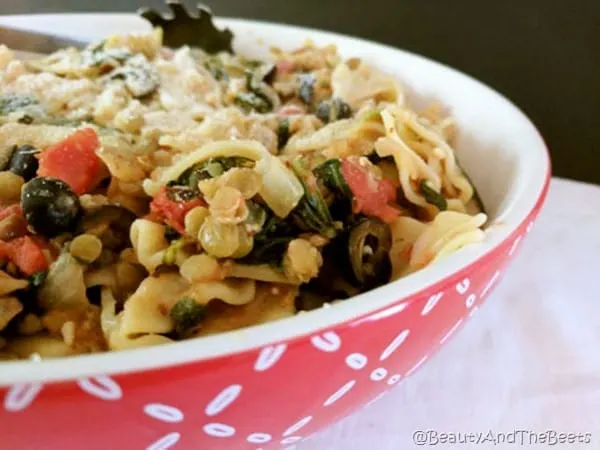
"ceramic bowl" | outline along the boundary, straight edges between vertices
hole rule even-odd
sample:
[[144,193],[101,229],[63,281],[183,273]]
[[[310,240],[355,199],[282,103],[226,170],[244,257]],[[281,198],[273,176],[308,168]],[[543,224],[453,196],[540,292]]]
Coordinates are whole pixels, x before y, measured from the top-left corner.
[[[195,449],[230,450],[291,448],[305,437],[374,401],[415,372],[471,318],[502,277],[532,226],[546,196],[550,175],[550,164],[545,144],[529,119],[506,98],[470,77],[421,56],[363,40],[320,31],[241,20],[221,20],[235,32],[237,49],[258,56],[265,55],[270,43],[286,48],[302,45],[308,37],[319,44],[336,43],[344,57],[357,56],[400,78],[409,90],[410,99],[418,105],[436,98],[448,106],[458,123],[457,155],[480,193],[490,217],[487,238],[483,244],[466,248],[440,262],[408,277],[336,305],[280,321],[225,334],[158,347],[46,361],[0,364],[0,447],[8,449],[48,450],[71,449],[101,450],[114,449],[137,450]],[[112,33],[143,29],[146,24],[134,16],[114,15],[3,16],[0,21],[15,26],[93,39]]]

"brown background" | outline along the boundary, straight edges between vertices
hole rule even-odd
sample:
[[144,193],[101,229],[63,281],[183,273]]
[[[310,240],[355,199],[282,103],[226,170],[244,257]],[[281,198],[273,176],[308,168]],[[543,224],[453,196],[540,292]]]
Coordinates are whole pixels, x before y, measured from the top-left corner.
[[[600,183],[600,0],[594,0],[394,0],[210,0],[206,2],[217,15],[260,19],[316,27],[360,36],[417,52],[453,66],[480,79],[505,94],[529,114],[544,135],[551,149],[555,175]],[[161,1],[111,0],[94,1],[76,0],[22,0],[15,2],[1,0],[0,14],[81,11],[134,11],[143,4],[151,6],[159,5]]]

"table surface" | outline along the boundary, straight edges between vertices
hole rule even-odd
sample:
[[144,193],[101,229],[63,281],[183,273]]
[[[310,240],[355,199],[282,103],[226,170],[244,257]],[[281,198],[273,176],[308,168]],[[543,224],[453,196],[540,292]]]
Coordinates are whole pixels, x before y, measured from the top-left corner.
[[[600,152],[594,142],[600,142],[600,129],[597,125],[597,113],[600,109],[600,86],[597,79],[600,72],[600,20],[600,2],[596,0],[577,0],[575,8],[572,0],[483,1],[479,0],[458,0],[446,1],[424,0],[321,0],[283,1],[279,0],[201,0],[211,6],[216,15],[265,20],[320,28],[363,37],[416,52],[448,64],[481,80],[503,93],[530,115],[546,139],[551,150],[556,175],[600,184]],[[1,0],[0,14],[89,11],[111,11],[134,12],[141,5],[156,6],[165,3],[161,0],[21,0],[17,1]],[[191,6],[196,0],[183,0]]]
[[[589,444],[551,446],[547,448],[600,448],[600,351],[600,297],[597,285],[600,249],[600,187],[553,178],[546,207],[503,281],[470,322],[432,360],[374,404],[299,445],[297,450],[393,450],[421,448],[413,443],[413,433],[420,430],[454,433],[509,433],[515,430],[529,444],[533,432],[582,433],[581,438],[592,440]],[[423,448],[500,450],[522,448],[514,444],[493,444],[488,441],[479,445],[428,445]],[[432,434],[430,444],[436,443]]]

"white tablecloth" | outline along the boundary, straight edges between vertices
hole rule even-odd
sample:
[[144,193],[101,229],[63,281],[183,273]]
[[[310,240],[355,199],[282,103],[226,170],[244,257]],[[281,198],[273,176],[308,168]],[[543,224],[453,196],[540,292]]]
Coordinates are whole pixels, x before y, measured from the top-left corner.
[[[545,208],[505,278],[473,319],[428,363],[376,403],[301,444],[298,450],[400,450],[418,448],[447,449],[468,449],[565,448],[600,449],[600,187],[554,178]],[[416,430],[430,430],[440,433],[509,433],[517,429],[517,444],[492,444],[489,440],[479,444],[436,444],[434,432],[428,445],[416,446],[412,440]],[[525,444],[545,439],[556,443],[560,432],[584,434],[571,438],[582,443],[547,445],[518,445],[518,436],[524,436]],[[555,438],[532,435],[528,431],[539,433],[548,431],[557,433]]]

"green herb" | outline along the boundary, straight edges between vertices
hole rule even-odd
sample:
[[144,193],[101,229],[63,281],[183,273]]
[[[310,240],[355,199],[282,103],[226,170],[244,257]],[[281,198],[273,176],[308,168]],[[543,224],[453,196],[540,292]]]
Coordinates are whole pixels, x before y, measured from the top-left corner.
[[120,66],[133,56],[131,53],[123,49],[106,49],[105,47],[106,41],[102,41],[97,44],[84,50],[82,53],[83,65],[92,68],[97,68],[101,74],[109,71]]
[[290,241],[296,238],[298,231],[294,226],[272,214],[266,220],[260,231],[254,237],[254,246],[252,252],[242,260],[248,264],[268,264],[276,268],[281,268],[284,255],[286,251]]
[[216,56],[209,56],[204,62],[204,66],[211,74],[217,81],[229,81],[229,76],[226,70],[220,57]]
[[198,304],[193,298],[183,297],[173,306],[169,314],[175,325],[175,330],[179,336],[184,336],[190,330],[199,324],[202,319],[205,315],[205,306]]
[[164,235],[165,239],[169,242],[173,241],[180,238],[181,236],[178,231],[173,228],[169,226],[167,226],[165,230]]
[[292,168],[302,184],[304,188],[305,194],[293,212],[294,216],[304,228],[314,231],[330,238],[335,236],[336,232],[330,212],[317,183],[316,178],[313,173],[306,168],[301,158],[297,158],[292,163]]
[[334,158],[326,161],[317,167],[314,171],[317,176],[324,184],[327,187],[345,198],[351,199],[353,196],[352,192],[342,174],[341,167],[341,160]]
[[272,81],[275,74],[275,65],[271,64],[264,64],[257,62],[248,61],[244,70],[246,78],[246,87],[248,92],[238,94],[234,99],[234,103],[246,112],[256,111],[260,113],[267,113],[273,110],[273,100],[265,93],[264,84]]
[[277,132],[278,140],[278,149],[280,150],[285,147],[290,137],[289,118],[285,118],[280,121],[278,127],[278,134]]
[[31,95],[14,93],[8,93],[0,96],[0,115],[7,115],[27,108],[31,106],[40,105],[37,99]]
[[158,89],[160,84],[160,78],[158,74],[145,58],[142,54],[130,59],[125,66],[116,70],[111,74],[111,78],[116,79],[122,79],[127,89],[134,98],[142,98],[147,97]]
[[41,286],[44,282],[47,276],[47,271],[41,271],[33,274],[29,277],[29,283],[31,287],[37,288]]
[[[39,119],[47,116],[47,113],[43,105],[41,105],[35,97],[27,94],[11,93],[4,94],[0,94],[0,116],[9,116],[13,119],[17,119],[19,123],[30,124]],[[14,115],[12,114],[20,116],[20,117],[11,116]]]
[[246,61],[244,72],[246,77],[248,90],[255,92],[260,89],[262,83],[271,84],[273,81],[276,74],[276,65],[271,63],[265,63],[258,61]]
[[140,15],[151,23],[153,27],[160,27],[163,31],[163,43],[166,47],[175,48],[187,46],[200,48],[210,54],[215,54],[224,51],[233,54],[232,42],[233,34],[229,29],[219,30],[213,22],[213,16],[209,9],[201,5],[191,15],[186,12],[185,7],[178,2],[168,2],[169,6],[172,10],[172,16],[166,19],[159,13],[150,9],[143,10]]
[[439,193],[429,186],[428,180],[422,180],[419,185],[420,191],[424,197],[427,202],[434,205],[441,211],[447,210],[447,202],[445,198]]
[[480,196],[475,186],[471,180],[468,174],[462,168],[458,163],[458,161],[457,160],[457,165],[458,165],[462,173],[471,185],[473,189],[473,193],[471,199],[475,201],[478,207],[481,212],[485,212],[485,210],[484,205]]
[[306,104],[311,104],[313,99],[314,93],[315,77],[311,74],[300,74],[299,77],[299,98]]
[[264,114],[272,111],[273,107],[272,103],[269,98],[265,95],[261,93],[257,92],[245,92],[237,95],[234,100],[234,103],[246,112],[250,112],[254,110],[259,113]]
[[169,246],[166,250],[163,256],[163,264],[168,265],[173,265],[176,263],[177,257],[179,253],[185,246],[189,244],[188,240],[184,238],[180,238],[171,242]]
[[174,186],[187,186],[193,190],[197,190],[197,186],[199,181],[206,179],[214,178],[219,176],[231,169],[236,167],[247,168],[254,168],[255,162],[247,158],[239,157],[220,157],[218,158],[212,158],[195,165],[188,169],[175,181],[171,183]]

